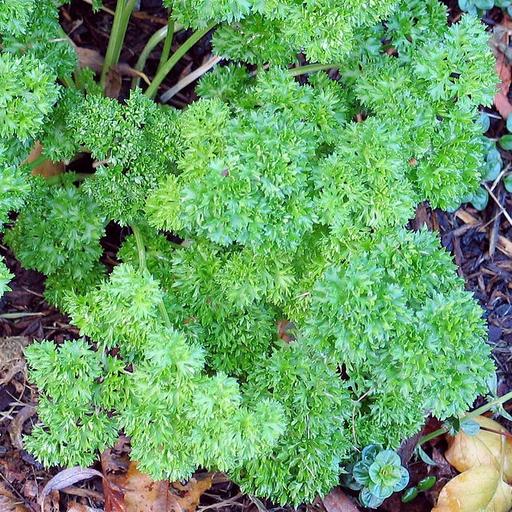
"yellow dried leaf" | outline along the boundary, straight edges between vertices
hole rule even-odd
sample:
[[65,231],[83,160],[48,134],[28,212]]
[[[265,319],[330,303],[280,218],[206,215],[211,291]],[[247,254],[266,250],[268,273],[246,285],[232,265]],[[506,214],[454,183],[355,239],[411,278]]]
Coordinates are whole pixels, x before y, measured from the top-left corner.
[[454,437],[449,438],[449,447],[445,455],[445,457],[451,465],[461,472],[483,465],[492,466],[499,470],[503,463],[503,478],[508,482],[512,482],[512,439],[496,432],[508,434],[508,431],[498,423],[486,417],[481,417],[473,418],[480,424],[481,429],[477,435],[473,436],[468,435],[461,431]]
[[453,479],[443,488],[439,496],[437,505],[431,512],[509,512],[512,506],[512,487],[504,482],[498,469],[491,465],[479,466],[464,472]]
[[[32,170],[32,174],[41,176],[45,178],[56,176],[64,172],[65,166],[63,162],[53,162],[50,160],[46,160]],[[36,142],[31,152],[27,158],[25,163],[32,163],[38,159],[42,154],[43,148],[40,142]]]

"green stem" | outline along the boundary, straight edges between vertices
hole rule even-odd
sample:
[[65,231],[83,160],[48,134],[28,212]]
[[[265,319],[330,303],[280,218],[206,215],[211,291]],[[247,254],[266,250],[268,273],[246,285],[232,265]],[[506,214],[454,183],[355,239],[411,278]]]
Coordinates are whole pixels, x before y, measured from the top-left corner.
[[501,405],[510,400],[512,400],[512,390],[506,394],[492,401],[487,403],[464,416],[463,420],[471,419],[480,415],[488,411],[497,405]]
[[290,74],[293,76],[298,76],[304,74],[311,73],[324,70],[336,69],[340,67],[340,64],[310,64],[307,65],[289,69]]
[[76,88],[76,86],[72,78],[71,78],[67,76],[62,76],[60,79],[66,87],[72,89]]
[[100,81],[103,88],[105,88],[109,70],[118,63],[120,56],[130,17],[136,4],[136,0],[117,0],[116,8],[111,32],[103,66]]
[[150,85],[145,91],[145,95],[151,98],[154,98],[157,92],[159,87],[166,77],[183,56],[201,39],[217,24],[213,23],[204,29],[197,31],[191,35],[169,59],[165,62],[157,73]]
[[132,224],[131,228],[134,235],[138,252],[139,265],[141,272],[147,271],[145,246],[142,234],[138,227]]
[[426,443],[431,440],[436,438],[446,433],[447,431],[446,427],[442,427],[420,438],[418,442],[418,446],[422,446],[421,445]]
[[[146,261],[146,253],[144,241],[142,234],[138,226],[130,225],[135,238],[138,254],[139,263],[139,267],[141,272],[148,272]],[[172,328],[172,324],[163,300],[160,300],[158,304],[158,308],[162,318],[165,324],[168,328]]]
[[[169,26],[164,26],[153,34],[140,54],[138,59],[134,67],[135,70],[142,72],[144,68],[148,58],[151,53],[158,44],[167,37],[168,31]],[[140,77],[133,77],[131,87],[134,88],[138,87],[140,83]]]
[[[481,415],[490,410],[495,406],[503,404],[508,401],[512,399],[512,390],[506,394],[489,402],[474,410],[468,413],[461,418],[461,422],[471,419]],[[445,434],[449,431],[446,427],[442,427],[422,437],[418,442],[418,446],[422,445],[431,440]]]
[[172,328],[172,324],[167,310],[166,308],[163,300],[160,300],[158,305],[159,311],[165,323],[166,327],[171,328]]
[[25,168],[30,171],[32,171],[41,165],[49,160],[45,155],[41,154],[31,162],[25,164]]
[[169,16],[168,25],[168,30],[166,35],[162,52],[160,58],[157,70],[157,74],[161,69],[165,62],[169,59],[174,35],[182,26],[176,26],[174,20]]

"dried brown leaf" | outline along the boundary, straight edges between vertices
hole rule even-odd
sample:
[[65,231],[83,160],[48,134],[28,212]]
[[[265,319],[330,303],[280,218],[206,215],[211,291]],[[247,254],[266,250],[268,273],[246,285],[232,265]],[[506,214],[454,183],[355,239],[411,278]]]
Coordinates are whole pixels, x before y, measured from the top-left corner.
[[503,481],[499,470],[492,466],[478,466],[459,475],[452,480],[442,489],[436,506],[431,512],[508,512],[512,506],[512,488]]
[[495,51],[496,61],[496,70],[500,80],[498,92],[495,96],[494,101],[495,107],[505,120],[512,112],[512,105],[508,99],[508,95],[512,80],[512,71],[507,53],[509,45],[510,33],[512,26],[512,21],[506,14],[500,25],[495,29],[493,37],[493,46]]
[[95,477],[99,477],[103,478],[103,475],[97,470],[78,467],[74,467],[72,468],[66,469],[60,472],[56,475],[46,484],[41,493],[40,500],[43,507],[45,498],[54,491],[58,491],[84,480],[88,480]]
[[192,478],[185,486],[181,486],[179,483],[174,483],[173,487],[181,491],[180,496],[176,497],[178,508],[171,509],[186,512],[195,512],[199,504],[201,496],[210,489],[213,483],[213,474],[207,474],[198,479]]
[[97,51],[92,49],[80,47],[75,48],[78,56],[79,66],[82,68],[89,68],[97,73],[101,72],[104,60],[104,56]]
[[19,449],[23,449],[22,434],[23,426],[26,421],[37,413],[35,407],[29,405],[25,405],[17,414],[14,419],[10,423],[8,428],[11,441],[13,446]]
[[11,381],[18,372],[24,372],[26,368],[25,362],[23,358],[23,350],[30,342],[29,338],[22,336],[17,336],[13,337],[0,337],[0,386],[7,384]]
[[[32,170],[32,174],[42,176],[46,178],[58,175],[64,172],[65,166],[63,162],[54,162],[47,160]],[[32,163],[42,154],[43,148],[40,142],[36,142],[31,152],[27,158],[26,163]]]
[[512,482],[512,439],[494,432],[499,432],[503,434],[508,434],[508,431],[498,423],[489,418],[480,416],[474,419],[480,424],[481,428],[478,434],[471,436],[466,434],[462,431],[455,436],[448,439],[449,447],[445,454],[446,458],[460,473],[479,466],[492,466],[499,470],[503,467],[503,478],[509,482]]
[[[173,489],[168,481],[153,481],[150,477],[139,472],[135,462],[131,462],[127,472],[123,474],[105,474],[105,512],[195,512],[202,494],[212,486],[212,475],[208,475],[204,478],[198,479],[191,479],[189,483],[183,486],[177,483],[173,484]],[[175,490],[178,494],[171,492]]]
[[360,510],[348,496],[338,487],[337,487],[321,500],[327,512],[359,512]]

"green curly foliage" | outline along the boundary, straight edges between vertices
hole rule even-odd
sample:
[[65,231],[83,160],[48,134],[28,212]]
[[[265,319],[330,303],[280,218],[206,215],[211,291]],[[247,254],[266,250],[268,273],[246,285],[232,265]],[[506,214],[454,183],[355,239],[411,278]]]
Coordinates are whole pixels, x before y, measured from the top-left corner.
[[30,369],[31,380],[39,387],[41,395],[39,399],[38,414],[41,423],[35,426],[30,436],[25,437],[24,446],[32,452],[47,466],[61,464],[69,466],[79,465],[86,467],[93,464],[98,452],[114,444],[118,434],[116,418],[110,416],[101,408],[100,378],[113,378],[108,371],[107,357],[92,351],[84,340],[66,341],[59,348],[52,342],[46,341],[33,344],[24,350]]
[[[251,405],[242,400],[237,381],[221,372],[209,378],[200,373],[204,365],[204,353],[199,345],[187,344],[183,336],[174,331],[165,331],[150,339],[146,348],[145,361],[136,368],[130,381],[130,398],[120,423],[132,439],[132,456],[139,461],[142,469],[157,479],[165,478],[178,479],[188,478],[198,466],[214,468],[223,472],[258,456],[265,456],[284,430],[283,411],[276,401],[269,399],[260,400]],[[153,397],[146,391],[150,388],[155,390]]]
[[313,205],[315,185],[311,177],[318,158],[317,153],[323,143],[329,142],[334,131],[341,128],[346,118],[346,106],[341,95],[327,88],[302,87],[283,71],[278,70],[261,76],[255,85],[247,90],[244,102],[252,107],[232,110],[218,99],[204,99],[192,105],[178,120],[181,153],[177,162],[179,176],[170,175],[163,185],[163,190],[155,192],[148,202],[150,222],[157,227],[201,236],[221,245],[228,245],[235,242],[255,249],[270,245],[285,249],[294,249],[317,221]]
[[362,105],[379,118],[395,124],[400,119],[401,144],[410,164],[410,175],[421,198],[429,200],[434,207],[453,208],[459,205],[463,198],[478,188],[483,147],[477,122],[479,104],[491,104],[497,86],[492,56],[486,48],[488,38],[478,19],[465,15],[461,21],[441,31],[441,11],[433,21],[435,30],[430,33],[430,39],[426,40],[423,28],[403,26],[397,14],[388,30],[389,44],[399,49],[398,57],[376,52],[360,73],[347,73],[347,85],[351,86]]
[[214,22],[227,22],[214,33],[214,46],[217,54],[255,64],[270,63],[284,65],[290,63],[298,53],[305,52],[309,60],[323,62],[334,62],[346,56],[352,47],[355,29],[362,26],[371,26],[388,15],[396,4],[396,0],[352,0],[348,1],[332,0],[310,1],[299,3],[292,0],[279,1],[227,0],[204,1],[198,2],[188,0],[170,0],[166,2],[178,20],[186,26],[195,28],[204,27]]
[[21,140],[32,138],[42,127],[43,123],[59,96],[59,90],[55,83],[56,77],[46,65],[29,55],[20,57],[15,56],[8,53],[0,53],[0,88],[2,92],[0,96],[0,138],[5,139],[15,137]]
[[[21,57],[28,56],[47,66],[57,77],[69,77],[77,65],[76,53],[67,38],[59,23],[58,5],[64,3],[51,0],[39,0],[35,1],[23,0],[2,0],[0,7],[0,38],[2,46],[2,52],[13,54]],[[15,14],[8,23],[2,26],[2,11],[6,17],[15,8]]]
[[340,379],[334,366],[322,356],[314,352],[310,353],[300,344],[292,344],[275,351],[273,355],[255,369],[251,374],[244,390],[248,397],[256,401],[272,398],[281,402],[288,420],[287,428],[271,455],[252,460],[238,469],[233,476],[245,492],[269,496],[278,503],[297,505],[305,501],[312,501],[316,495],[325,495],[338,483],[340,462],[346,458],[352,449],[351,429],[341,427],[350,417],[354,408],[345,382]]
[[60,279],[64,276],[71,280],[80,281],[88,276],[92,269],[96,266],[103,251],[99,242],[104,233],[105,221],[96,204],[79,188],[73,184],[74,175],[70,173],[62,176],[62,184],[53,185],[40,182],[38,189],[31,197],[30,201],[19,215],[13,228],[7,231],[5,239],[25,268],[37,270],[48,275],[59,274]]
[[[214,258],[219,256],[207,252],[213,247],[203,246],[190,250],[177,244],[173,247],[165,237],[156,233],[147,226],[141,229],[144,235],[147,268],[170,293],[164,299],[174,326],[178,329],[183,330],[206,349],[206,360],[208,367],[239,377],[247,375],[254,367],[257,361],[269,353],[277,338],[278,311],[274,307],[260,303],[254,305],[249,301],[241,300],[249,288],[239,276],[243,287],[236,291],[236,296],[229,297],[221,290],[229,288],[224,280],[233,277],[229,270],[219,272],[219,281],[204,267],[198,268],[206,262],[213,262],[212,270],[217,269]],[[138,252],[134,237],[130,236],[124,242],[118,253],[118,257],[125,263],[136,266],[138,262]],[[263,274],[263,261],[260,269]],[[226,325],[231,325],[230,329],[226,329]]]
[[26,172],[21,167],[3,167],[0,163],[0,189],[2,192],[0,195],[0,230],[2,230],[3,226],[8,220],[8,212],[20,210],[25,203],[27,197],[32,189],[32,184],[31,180],[27,179]]
[[[14,155],[18,156],[21,144],[24,148],[22,157],[26,157],[30,146],[37,137],[53,107],[59,98],[60,88],[56,83],[57,77],[66,77],[70,75],[76,64],[75,52],[67,41],[59,24],[57,5],[53,0],[1,0],[0,8],[0,157],[4,146]],[[16,165],[18,158],[13,158],[7,165]]]
[[67,88],[62,91],[59,100],[50,114],[46,122],[40,135],[39,139],[43,148],[43,153],[45,157],[54,162],[65,161],[71,161],[80,151],[80,141],[76,138],[73,127],[70,122],[70,118],[80,111],[84,101],[82,92],[74,88]]
[[[129,355],[129,359],[115,358],[89,348],[83,341],[67,342],[59,348],[49,341],[31,345],[26,354],[31,370],[31,377],[43,393],[38,411],[41,422],[27,439],[27,446],[44,464],[90,464],[96,452],[113,443],[120,428],[131,437],[132,454],[142,469],[157,479],[167,478],[178,479],[188,478],[199,465],[221,471],[228,471],[254,458],[263,456],[270,451],[284,431],[286,422],[282,406],[271,398],[250,402],[242,396],[237,381],[220,372],[210,377],[204,373],[205,355],[203,348],[195,342],[188,342],[184,335],[159,323],[153,314],[164,294],[147,272],[139,272],[125,263],[115,268],[112,277],[84,299],[68,297],[69,307],[77,324],[98,344],[104,344],[111,340],[110,347],[119,349],[119,356]],[[106,322],[111,324],[112,335],[106,339]],[[101,305],[105,311],[96,310],[95,305]],[[68,401],[74,402],[72,407],[66,407]]]
[[[429,413],[441,419],[464,413],[493,374],[481,311],[433,234],[404,230],[418,203],[427,199],[434,207],[453,207],[478,186],[485,160],[477,105],[492,101],[496,79],[484,27],[470,15],[448,28],[445,9],[436,0],[399,2],[360,1],[175,1],[167,3],[187,26],[204,27],[214,22],[223,23],[214,36],[216,52],[261,65],[252,75],[238,64],[220,67],[203,78],[197,89],[200,99],[181,111],[158,106],[135,89],[124,104],[101,96],[88,74],[79,74],[77,91],[64,92],[40,133],[48,157],[67,160],[83,149],[93,156],[96,171],[77,187],[69,183],[38,189],[11,232],[15,249],[48,275],[46,296],[67,312],[91,345],[81,341],[57,348],[43,342],[28,355],[33,379],[42,392],[40,421],[26,445],[44,463],[86,464],[122,430],[131,437],[132,456],[152,478],[187,479],[198,466],[228,473],[246,492],[295,505],[324,494],[339,481],[340,467],[354,462],[360,449],[373,442],[389,450],[419,431]],[[118,263],[107,278],[102,271],[98,241],[108,220],[126,226]],[[303,50],[310,60],[336,63],[342,73],[336,82],[323,72],[298,80],[285,67]],[[15,167],[29,143],[13,139],[0,145],[0,162],[16,154]],[[84,273],[78,280],[66,268]],[[20,208],[23,198],[4,211]],[[53,214],[48,199],[60,205]]]
[[90,267],[81,270],[79,278],[75,277],[74,272],[60,272],[46,275],[44,295],[46,301],[60,309],[65,311],[67,300],[69,295],[75,296],[77,294],[81,295],[86,293],[91,289],[100,285],[106,274],[106,268],[100,261],[95,261]]
[[52,158],[68,157],[81,148],[86,148],[100,163],[93,177],[84,183],[83,188],[95,201],[109,219],[116,220],[123,225],[138,220],[148,194],[172,168],[175,150],[169,139],[175,131],[176,111],[168,108],[159,106],[136,90],[131,95],[125,105],[95,93],[84,95],[76,90],[68,92],[52,118],[54,129],[48,129],[43,140],[48,147],[45,154]]
[[90,289],[84,294],[69,294],[66,298],[66,309],[73,321],[80,329],[82,334],[98,341],[102,347],[109,349],[117,346],[118,341],[123,339],[123,344],[120,348],[124,357],[130,360],[141,356],[143,348],[148,339],[148,333],[161,329],[164,324],[158,312],[158,306],[163,297],[158,281],[147,272],[140,273],[132,266],[128,264],[122,264],[115,267],[109,279],[104,281],[96,288]]
[[6,292],[10,290],[9,286],[8,285],[14,276],[11,274],[9,270],[4,263],[3,260],[0,260],[0,297]]
[[477,393],[485,393],[485,379],[493,370],[489,357],[491,349],[484,343],[486,332],[481,309],[464,289],[464,283],[457,275],[450,256],[440,248],[435,236],[425,231],[414,233],[401,231],[396,234],[384,233],[366,247],[354,251],[344,266],[329,268],[313,289],[309,315],[302,333],[307,340],[331,354],[338,364],[345,366],[355,396],[368,395],[355,417],[357,440],[364,445],[377,442],[394,447],[421,427],[426,410],[443,419],[469,407]]
[[9,33],[15,35],[20,35],[26,32],[35,4],[35,0],[2,0],[0,3],[0,34]]

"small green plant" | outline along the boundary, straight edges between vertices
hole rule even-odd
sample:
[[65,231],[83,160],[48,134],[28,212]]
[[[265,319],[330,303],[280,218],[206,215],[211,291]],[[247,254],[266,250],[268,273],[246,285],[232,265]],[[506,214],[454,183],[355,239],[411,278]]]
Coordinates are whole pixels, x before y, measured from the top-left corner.
[[[7,227],[4,238],[22,264],[46,274],[46,299],[68,314],[84,338],[58,346],[46,340],[26,349],[31,378],[40,391],[39,423],[26,439],[26,448],[45,464],[87,465],[123,431],[131,438],[131,456],[152,478],[186,479],[200,466],[228,473],[246,492],[296,505],[327,493],[337,484],[342,467],[354,463],[361,447],[378,443],[384,450],[369,461],[363,500],[373,504],[402,487],[405,473],[391,450],[419,431],[428,413],[443,420],[466,412],[494,372],[481,311],[434,234],[404,230],[419,201],[429,201],[434,207],[455,208],[480,186],[485,155],[478,106],[492,102],[496,79],[484,27],[471,15],[448,27],[445,8],[437,0],[318,2],[174,1],[168,29],[156,35],[164,38],[161,61],[153,81],[144,91],[135,86],[123,102],[103,96],[111,67],[117,64],[135,0],[119,0],[99,84],[90,70],[75,71],[73,53],[57,23],[57,3],[14,0],[0,3],[0,18],[15,6],[19,22],[0,25],[5,86],[0,134],[0,222]],[[162,82],[187,50],[213,28],[213,50],[233,61],[203,77],[197,87],[199,99],[182,111],[153,102]],[[125,228],[116,266],[107,273],[101,241],[109,222]],[[45,180],[30,173],[44,159],[70,162],[64,175]],[[174,21],[198,29],[170,56]],[[95,162],[90,174],[73,174],[73,158],[85,151]],[[42,142],[43,155],[33,164],[23,163],[34,141]],[[289,343],[282,340],[277,327],[285,321],[291,326]],[[296,67],[298,52],[305,52],[311,64]],[[341,78],[333,81],[322,69],[337,68]],[[251,73],[244,64],[258,64]]]
[[359,498],[363,506],[370,508],[378,508],[383,502],[395,492],[402,491],[407,485],[409,481],[409,474],[406,468],[402,466],[401,460],[398,454],[391,450],[383,450],[379,445],[369,445],[362,450],[361,459],[353,466],[352,473],[353,480],[351,487],[356,490],[360,490]]
[[475,15],[481,14],[483,12],[492,9],[493,7],[497,7],[506,10],[510,14],[512,14],[512,0],[458,0],[458,3],[461,10],[469,13]]

